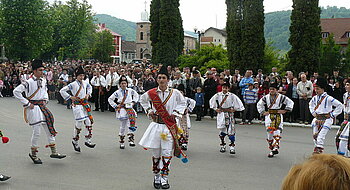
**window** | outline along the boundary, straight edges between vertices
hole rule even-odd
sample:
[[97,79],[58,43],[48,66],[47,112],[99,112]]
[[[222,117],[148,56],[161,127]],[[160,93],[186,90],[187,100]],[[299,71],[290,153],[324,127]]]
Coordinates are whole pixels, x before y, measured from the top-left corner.
[[322,34],[322,38],[328,38],[329,37],[329,33],[327,32],[323,32]]
[[140,32],[140,40],[143,40],[143,32]]
[[143,28],[143,25],[140,25],[140,28]]
[[220,38],[218,41],[221,42]]
[[350,32],[346,32],[346,37],[349,38],[350,38]]
[[140,59],[144,58],[143,57],[143,48],[140,48]]
[[216,39],[214,39],[214,42],[216,42]]

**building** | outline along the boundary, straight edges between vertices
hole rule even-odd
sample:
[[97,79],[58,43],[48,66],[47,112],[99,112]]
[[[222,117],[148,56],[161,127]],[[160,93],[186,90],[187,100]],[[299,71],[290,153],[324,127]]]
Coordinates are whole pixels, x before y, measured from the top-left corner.
[[347,47],[350,37],[350,18],[329,18],[327,19],[321,19],[321,25],[320,23],[321,29],[321,33],[323,41],[324,44],[326,40],[332,33],[334,36],[335,43],[343,47]]
[[141,13],[141,21],[136,23],[137,26],[136,31],[136,60],[140,60],[139,61],[146,59],[151,59],[152,55],[152,49],[150,37],[150,31],[151,23],[149,20],[149,14],[147,11],[147,2],[145,2],[145,8],[144,12]]
[[122,51],[121,62],[129,63],[133,62],[133,61],[136,57],[136,43],[133,41],[124,41],[123,39],[122,44]]
[[196,48],[197,38],[193,36],[186,33],[184,33],[184,48],[183,52],[184,54],[188,54],[190,51],[191,50],[195,50]]
[[212,44],[216,46],[221,44],[224,48],[226,48],[227,32],[224,30],[218,29],[213,27],[209,27],[201,36],[200,43],[201,46],[206,45],[210,45]]
[[110,32],[113,36],[113,45],[115,49],[114,53],[110,56],[113,58],[113,62],[115,63],[119,63],[121,62],[122,48],[122,36],[118,34],[107,28],[105,23],[99,23],[97,26],[97,32],[100,32],[106,30]]

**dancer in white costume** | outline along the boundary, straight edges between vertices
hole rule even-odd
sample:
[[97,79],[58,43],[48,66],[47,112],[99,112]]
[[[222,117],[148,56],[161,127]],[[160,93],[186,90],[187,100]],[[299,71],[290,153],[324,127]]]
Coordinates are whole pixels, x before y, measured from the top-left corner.
[[[179,145],[180,145],[182,150],[187,150],[188,148],[189,135],[191,127],[190,114],[190,112],[192,112],[196,104],[196,101],[190,98],[186,97],[184,97],[186,101],[186,106],[187,106],[184,113],[181,118],[178,117],[176,118],[177,124],[181,129],[182,130],[182,134],[180,136],[179,141]],[[178,86],[178,90],[184,95],[185,91],[185,88],[183,84],[181,84]]]
[[[133,107],[139,100],[139,94],[134,90],[130,88],[127,88],[128,84],[128,80],[124,75],[119,78],[119,82],[120,89],[119,89],[112,94],[108,99],[109,104],[116,110],[116,118],[121,121],[120,122],[120,128],[119,133],[120,141],[120,149],[124,149],[125,148],[124,141],[126,130],[128,130],[127,136],[128,135],[129,146],[133,147],[135,146],[134,139],[134,132],[137,130],[136,121],[137,114]],[[115,101],[117,98],[117,104]]]
[[[81,151],[80,147],[78,143],[80,138],[80,133],[84,125],[85,127],[85,145],[90,148],[94,148],[96,144],[92,142],[92,130],[93,118],[91,112],[91,107],[88,102],[88,98],[91,97],[92,90],[92,86],[86,81],[84,81],[85,73],[82,67],[78,67],[75,72],[76,80],[61,89],[60,92],[61,96],[66,100],[71,99],[72,101],[72,107],[73,113],[75,120],[75,125],[72,143],[75,151],[79,152]],[[72,97],[68,92],[69,90],[73,95]]]
[[336,116],[337,116],[342,112],[343,108],[342,103],[326,93],[325,90],[328,86],[326,79],[322,78],[318,78],[316,84],[315,91],[316,89],[316,96],[313,97],[309,103],[309,108],[311,113],[315,118],[313,119],[311,124],[313,129],[313,135],[315,147],[314,148],[314,154],[318,154],[323,153],[324,147],[324,141],[329,130],[330,130]]
[[[39,149],[39,143],[38,143],[42,127],[46,133],[49,144],[45,147],[50,147],[52,154],[49,156],[52,158],[56,158],[61,159],[67,156],[62,154],[57,153],[55,141],[56,132],[53,125],[54,123],[54,119],[52,114],[45,105],[49,102],[48,96],[46,79],[42,77],[43,75],[44,68],[42,60],[33,60],[32,65],[33,75],[27,80],[23,83],[15,88],[13,92],[15,97],[23,104],[24,110],[24,119],[33,129],[31,141],[31,152],[29,156],[35,164],[43,164],[39,157],[37,157],[38,147]],[[26,97],[22,96],[24,91]]]
[[350,149],[349,139],[350,137],[349,123],[350,107],[350,82],[348,81],[345,86],[346,92],[343,96],[344,106],[344,121],[341,125],[340,128],[337,133],[336,138],[336,145],[338,152],[339,155],[342,155],[346,157],[350,157],[349,153]]
[[214,109],[217,113],[217,127],[220,131],[219,136],[221,142],[220,147],[220,152],[222,153],[226,152],[226,147],[225,138],[227,135],[230,141],[229,147],[230,149],[230,154],[236,154],[235,145],[235,140],[236,134],[234,114],[235,111],[242,111],[245,109],[240,99],[234,94],[229,91],[230,86],[227,82],[222,85],[222,92],[217,93],[211,98],[209,102],[210,104],[210,108]]
[[294,102],[286,96],[278,93],[277,90],[277,83],[270,83],[269,94],[260,99],[257,105],[258,112],[265,117],[265,125],[267,132],[267,140],[270,151],[267,157],[271,158],[275,155],[279,153],[281,135],[283,128],[283,115],[288,111],[292,111],[294,104]]
[[152,151],[152,155],[154,179],[153,184],[156,189],[166,189],[170,188],[168,181],[169,168],[173,150],[175,156],[179,156],[182,152],[177,143],[179,132],[175,119],[177,117],[181,117],[186,109],[186,101],[181,92],[176,89],[168,89],[169,76],[166,67],[162,67],[158,75],[157,80],[159,87],[150,90],[143,94],[140,99],[140,102],[147,114],[153,121],[148,127],[139,143],[143,147]]

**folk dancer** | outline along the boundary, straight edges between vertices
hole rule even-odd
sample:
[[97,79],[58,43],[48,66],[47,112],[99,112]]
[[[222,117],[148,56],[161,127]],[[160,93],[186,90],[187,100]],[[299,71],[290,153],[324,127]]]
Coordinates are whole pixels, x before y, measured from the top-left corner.
[[210,100],[210,108],[215,110],[217,113],[217,127],[219,130],[219,137],[221,142],[220,147],[220,152],[222,153],[226,152],[226,145],[225,138],[227,135],[230,141],[229,147],[231,154],[235,154],[235,138],[236,134],[234,114],[235,111],[242,111],[245,109],[240,99],[234,94],[229,91],[230,86],[227,82],[222,85],[222,91],[215,94]]
[[[119,82],[120,89],[119,89],[112,94],[108,99],[109,104],[116,110],[116,117],[121,123],[119,133],[120,141],[120,149],[124,149],[125,148],[124,141],[126,130],[127,128],[128,132],[127,134],[128,136],[129,146],[133,147],[135,146],[134,139],[134,132],[137,130],[136,121],[137,114],[133,107],[139,100],[139,94],[134,90],[130,88],[127,88],[128,84],[128,80],[127,79],[124,75],[119,78]],[[117,103],[116,104],[115,99],[117,99]]]
[[[42,162],[37,155],[38,149],[38,143],[40,135],[41,127],[43,128],[46,133],[49,144],[45,147],[50,147],[52,153],[51,153],[50,157],[60,159],[67,157],[65,156],[67,155],[59,154],[56,149],[55,139],[56,133],[54,126],[54,118],[52,114],[46,106],[49,100],[47,90],[46,80],[43,76],[43,72],[44,68],[43,64],[41,60],[34,60],[32,63],[32,67],[33,73],[32,77],[27,80],[23,83],[14,89],[14,96],[23,104],[24,110],[24,118],[27,123],[32,126],[33,130],[31,141],[31,153],[29,153],[29,156],[35,164],[42,164]],[[24,91],[26,99],[22,94]]]
[[169,168],[173,153],[177,157],[185,156],[182,160],[185,164],[188,161],[185,154],[182,151],[178,144],[178,136],[180,131],[176,124],[175,117],[181,117],[186,109],[186,101],[182,94],[176,89],[168,89],[169,75],[165,67],[161,67],[157,79],[159,86],[158,88],[154,88],[149,90],[140,97],[140,102],[149,117],[152,121],[145,132],[139,143],[143,147],[152,151],[153,170],[154,178],[153,184],[156,189],[169,189],[170,187],[168,182]]
[[273,157],[279,153],[281,135],[283,128],[283,115],[288,111],[292,111],[294,103],[291,99],[284,95],[278,93],[277,90],[278,90],[277,83],[271,83],[269,87],[269,94],[265,95],[259,101],[257,105],[257,109],[260,114],[265,117],[265,125],[267,133],[267,140],[270,151],[268,155],[269,159]]
[[350,82],[346,82],[345,88],[346,92],[343,96],[344,106],[344,121],[341,125],[340,128],[337,133],[336,138],[336,144],[337,150],[339,155],[342,155],[346,157],[350,157],[349,153],[350,149],[349,139],[350,137],[349,123],[350,107]]
[[[3,135],[2,131],[0,129],[0,136],[2,140],[2,141],[4,144],[9,142],[9,138],[4,136]],[[11,178],[10,176],[7,176],[0,173],[0,181],[5,181]]]
[[[88,98],[91,97],[92,90],[92,86],[88,82],[84,80],[85,72],[82,67],[78,67],[75,72],[76,80],[61,89],[60,93],[66,101],[70,99],[72,100],[72,107],[73,113],[75,120],[75,124],[72,143],[73,147],[75,151],[80,152],[81,150],[79,145],[80,133],[84,125],[85,127],[85,145],[90,148],[94,148],[96,144],[92,142],[92,130],[93,118],[91,112],[91,107],[88,102]],[[72,95],[67,92],[71,91]]]
[[[318,154],[323,153],[324,149],[324,141],[329,130],[330,130],[335,118],[342,112],[343,108],[343,104],[331,96],[328,95],[325,91],[328,85],[326,79],[322,78],[318,78],[315,88],[316,94],[309,103],[309,109],[311,113],[315,118],[313,119],[311,124],[313,129],[313,136],[315,145],[313,154]],[[335,109],[332,108],[335,107]]]
[[[196,101],[190,98],[184,96],[184,97],[186,101],[186,108],[184,113],[181,118],[176,118],[177,124],[182,130],[182,134],[180,136],[179,141],[179,145],[181,145],[181,149],[183,150],[187,150],[188,148],[189,133],[191,128],[190,114],[189,113],[193,111],[196,104]],[[178,86],[178,90],[184,95],[185,91],[185,88],[183,84],[181,84]]]

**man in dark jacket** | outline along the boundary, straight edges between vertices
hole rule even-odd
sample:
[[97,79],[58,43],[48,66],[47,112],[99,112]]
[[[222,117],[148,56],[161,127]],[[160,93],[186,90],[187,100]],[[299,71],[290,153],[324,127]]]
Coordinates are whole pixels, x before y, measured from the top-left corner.
[[204,115],[206,115],[209,108],[209,112],[212,119],[214,116],[214,112],[209,106],[209,102],[210,98],[216,94],[217,83],[216,82],[214,79],[214,76],[212,72],[210,71],[208,71],[207,74],[207,78],[204,82],[204,86],[203,84],[205,94],[204,97]]

